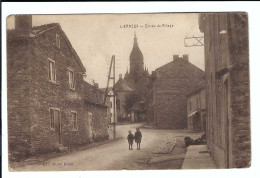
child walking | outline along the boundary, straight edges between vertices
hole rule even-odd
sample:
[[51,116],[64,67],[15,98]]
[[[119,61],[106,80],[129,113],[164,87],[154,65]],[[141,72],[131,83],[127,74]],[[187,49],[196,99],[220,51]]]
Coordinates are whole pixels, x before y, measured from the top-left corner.
[[129,144],[129,150],[133,150],[132,146],[133,144],[134,136],[131,132],[130,130],[128,133],[127,139]]

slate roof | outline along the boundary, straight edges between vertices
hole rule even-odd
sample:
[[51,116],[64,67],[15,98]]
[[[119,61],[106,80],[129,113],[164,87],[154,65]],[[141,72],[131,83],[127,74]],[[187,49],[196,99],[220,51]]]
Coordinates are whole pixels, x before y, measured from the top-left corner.
[[193,87],[204,81],[205,72],[196,66],[191,63],[187,60],[182,58],[178,58],[156,69],[154,73],[154,77],[156,77],[156,78],[158,82],[157,82],[161,89],[165,89],[169,88],[179,90],[187,94],[191,91]]
[[[106,89],[107,88],[100,88],[101,91],[105,93]],[[113,88],[114,87],[109,87],[107,91],[110,92]]]
[[38,34],[46,30],[50,30],[49,29],[59,25],[58,23],[49,23],[51,24],[46,24],[38,26],[36,26],[32,27],[32,33]]
[[108,107],[108,103],[107,102],[105,106],[104,104],[104,92],[96,87],[92,85],[87,82],[84,82],[84,96],[85,102],[92,104],[101,106]]
[[81,61],[78,55],[72,46],[69,40],[64,32],[61,27],[59,23],[49,23],[51,24],[46,24],[38,26],[36,26],[32,27],[32,30],[30,34],[26,36],[23,36],[18,33],[17,32],[15,29],[9,30],[7,32],[8,37],[13,36],[11,37],[20,38],[33,38],[46,32],[54,28],[59,28],[60,31],[64,38],[66,42],[66,43],[71,50],[75,57],[77,62],[81,68],[83,72],[86,72],[86,70]]
[[200,81],[202,82],[198,83],[198,85],[196,85],[192,88],[190,90],[187,94],[187,96],[191,96],[191,95],[196,93],[205,88],[205,81]]

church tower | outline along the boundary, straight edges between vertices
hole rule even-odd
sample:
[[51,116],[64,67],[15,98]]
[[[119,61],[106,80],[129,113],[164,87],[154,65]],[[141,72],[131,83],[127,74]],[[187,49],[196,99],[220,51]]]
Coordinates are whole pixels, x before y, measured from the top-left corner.
[[130,71],[128,76],[131,77],[132,81],[135,83],[137,82],[139,78],[143,75],[144,71],[144,68],[143,55],[138,45],[136,34],[134,36],[134,42],[132,52],[131,50],[129,61],[130,59]]

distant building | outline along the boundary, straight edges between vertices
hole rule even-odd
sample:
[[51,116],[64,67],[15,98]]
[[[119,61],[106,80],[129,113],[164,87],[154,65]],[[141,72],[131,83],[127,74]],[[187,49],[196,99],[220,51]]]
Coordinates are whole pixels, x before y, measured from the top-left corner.
[[219,168],[233,168],[250,167],[251,161],[250,115],[249,73],[249,60],[248,37],[248,17],[246,13],[237,13],[209,13],[201,14],[199,18],[199,26],[204,35],[206,86],[206,104],[207,122],[206,133],[208,146],[211,152],[211,155]]
[[198,132],[201,132],[206,130],[206,116],[205,107],[206,109],[205,102],[205,82],[203,81],[193,88],[187,95],[187,129],[190,130]]
[[[114,108],[113,110],[114,105],[113,103],[114,101],[113,96],[114,94],[112,86],[111,88],[110,86],[107,90],[107,95],[108,93],[106,101],[108,102],[108,107],[109,105],[108,112],[109,118],[109,122],[111,125],[114,121],[114,115],[115,113],[115,121],[117,124],[117,118],[116,114],[117,114],[116,112],[114,113]],[[100,91],[101,89],[104,94],[105,94],[106,90],[106,88],[101,88]]]
[[149,120],[158,128],[171,129],[182,129],[187,128],[187,93],[195,86],[200,82],[204,81],[204,71],[203,71],[194,65],[189,62],[188,55],[183,55],[183,57],[179,57],[178,55],[173,55],[173,61],[163,66],[156,69],[152,74],[153,86],[152,103],[150,106],[149,116],[153,118]]
[[126,104],[127,97],[132,95],[132,94],[136,93],[136,89],[133,85],[133,84],[122,78],[122,76],[120,73],[119,79],[115,85],[114,88],[114,90],[116,94],[116,107],[117,121],[121,122],[125,121],[129,121],[129,116],[130,112],[127,111],[126,106],[127,102]]
[[[127,70],[124,79],[121,74],[115,86],[115,88],[117,100],[116,107],[117,105],[117,115],[118,121],[137,121],[137,122],[146,120],[146,115],[145,111],[139,108],[138,107],[140,103],[144,102],[147,88],[147,86],[149,83],[149,78],[150,76],[147,68],[144,68],[143,55],[138,45],[136,34],[134,37],[134,41],[133,48],[130,54],[129,61],[130,59],[130,71]],[[130,104],[132,99],[137,96],[138,100],[137,99],[134,103]],[[127,109],[129,103],[132,107]],[[132,118],[135,117],[135,119]]]
[[[77,54],[59,24],[54,23],[40,26],[32,27],[32,16],[28,15],[23,15],[19,16],[15,16],[15,29],[7,31],[7,70],[8,104],[8,142],[10,158],[21,158],[30,155],[43,153],[53,151],[62,147],[70,147],[89,143],[97,139],[108,139],[107,126],[106,105],[101,104],[97,98],[102,97],[98,90],[93,91],[93,87],[89,86],[83,79],[86,70]],[[86,98],[86,92],[93,96]]]

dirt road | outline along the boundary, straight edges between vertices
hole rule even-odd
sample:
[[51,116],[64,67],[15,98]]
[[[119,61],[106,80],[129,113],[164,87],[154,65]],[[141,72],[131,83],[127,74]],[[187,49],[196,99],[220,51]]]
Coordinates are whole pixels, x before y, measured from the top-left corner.
[[[116,141],[111,142],[106,144],[99,145],[88,149],[72,153],[69,153],[63,156],[49,159],[43,162],[14,169],[20,171],[71,171],[94,170],[110,170],[133,169],[177,169],[181,167],[186,151],[182,141],[184,136],[188,134],[184,131],[162,130],[153,129],[141,128],[141,130],[143,137],[141,145],[141,150],[136,150],[136,144],[134,144],[134,150],[128,150],[128,144],[126,138],[129,129],[130,130],[135,131],[135,128],[141,126],[141,124],[131,124],[125,125],[117,126],[117,136],[121,138]],[[160,155],[154,153],[164,147],[165,143],[165,139],[169,137],[169,136],[177,138],[177,142],[173,152],[174,153],[168,154],[168,156],[172,156],[176,155],[178,158],[164,161],[154,161],[153,164],[149,164],[149,160],[159,160],[157,159],[151,159]],[[166,154],[162,156],[167,157]]]

